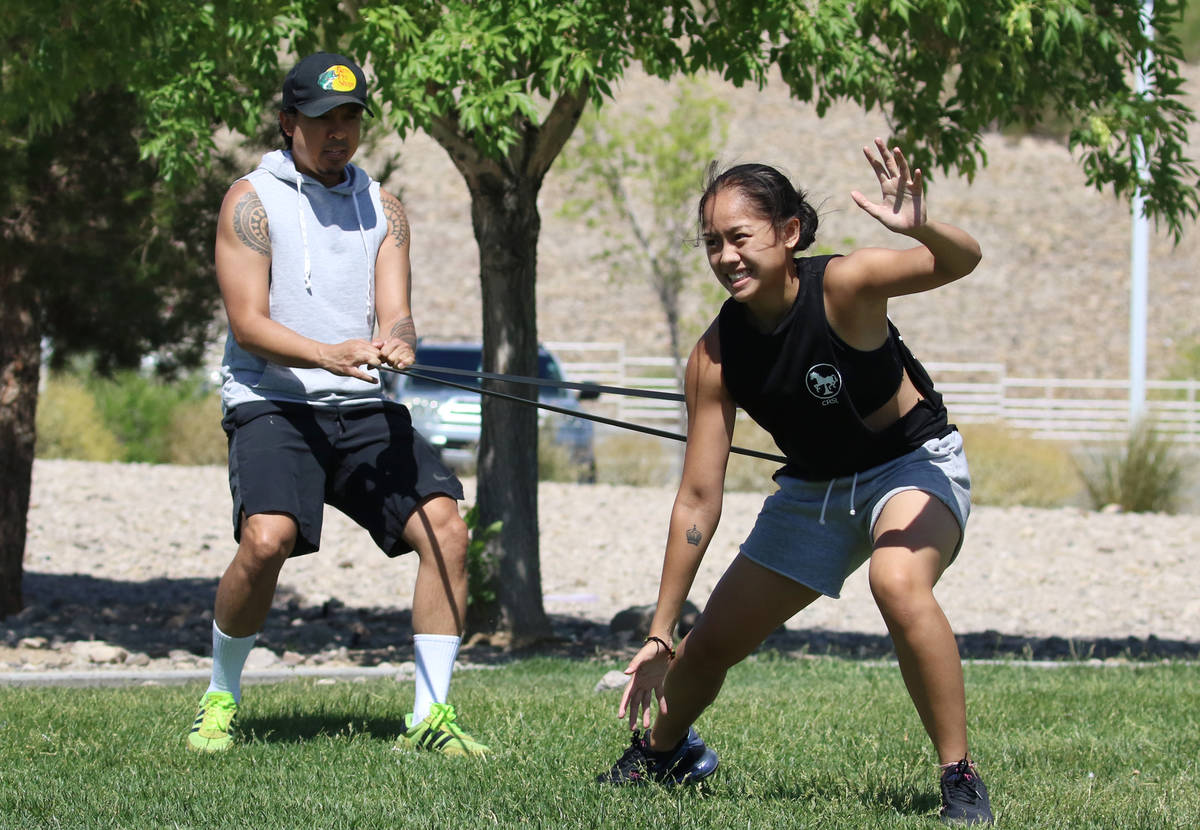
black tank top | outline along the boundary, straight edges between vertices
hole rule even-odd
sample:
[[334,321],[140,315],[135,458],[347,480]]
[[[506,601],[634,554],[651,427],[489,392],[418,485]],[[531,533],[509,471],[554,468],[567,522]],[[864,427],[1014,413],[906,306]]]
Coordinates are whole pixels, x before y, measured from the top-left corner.
[[801,284],[794,304],[774,331],[764,334],[755,328],[746,307],[731,298],[724,303],[718,317],[723,379],[735,402],[772,436],[789,463],[779,472],[808,480],[824,480],[860,473],[914,450],[931,438],[944,436],[952,431],[942,399],[925,370],[908,349],[889,320],[889,339],[894,340],[903,365],[923,399],[909,412],[879,432],[866,427],[852,400],[824,311],[823,276],[831,255],[796,259]]
[[868,416],[880,408],[892,398],[900,387],[903,377],[903,360],[899,347],[899,340],[890,331],[883,344],[872,351],[862,351],[848,345],[830,327],[829,334],[842,378],[855,409],[861,415]]

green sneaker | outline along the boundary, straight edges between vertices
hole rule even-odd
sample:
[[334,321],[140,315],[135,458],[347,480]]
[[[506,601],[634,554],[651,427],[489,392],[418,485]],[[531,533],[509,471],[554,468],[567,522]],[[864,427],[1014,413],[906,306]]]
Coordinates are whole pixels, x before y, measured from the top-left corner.
[[488,747],[476,741],[464,732],[456,723],[456,714],[453,705],[433,702],[429,716],[414,725],[410,725],[411,714],[404,717],[405,733],[398,739],[398,744],[409,748],[429,750],[455,756],[486,756],[490,751]]
[[238,707],[233,695],[227,692],[207,692],[202,699],[191,730],[187,737],[187,746],[189,750],[212,753],[225,751],[232,745],[234,723]]

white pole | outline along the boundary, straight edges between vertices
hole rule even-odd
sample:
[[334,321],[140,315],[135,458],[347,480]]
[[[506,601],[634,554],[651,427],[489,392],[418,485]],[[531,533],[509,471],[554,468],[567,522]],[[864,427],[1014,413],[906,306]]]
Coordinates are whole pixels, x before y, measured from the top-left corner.
[[[1131,282],[1130,309],[1130,347],[1129,351],[1130,369],[1129,410],[1131,427],[1143,416],[1146,405],[1146,360],[1149,228],[1144,209],[1145,197],[1139,184],[1132,199]],[[1148,93],[1146,72],[1151,56],[1149,51],[1140,56],[1136,72],[1136,90],[1140,96]],[[1141,138],[1136,138],[1134,148],[1140,183],[1147,181],[1149,168]],[[1153,0],[1144,0],[1141,17],[1142,31],[1149,38],[1153,38]]]

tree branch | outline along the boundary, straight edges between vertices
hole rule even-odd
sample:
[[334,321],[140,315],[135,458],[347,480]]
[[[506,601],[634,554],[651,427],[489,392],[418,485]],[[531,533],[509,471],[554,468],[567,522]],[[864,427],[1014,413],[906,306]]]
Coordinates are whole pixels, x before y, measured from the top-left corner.
[[456,113],[449,111],[445,115],[432,117],[429,124],[429,133],[447,152],[455,166],[469,183],[477,181],[481,174],[490,174],[501,178],[503,172],[499,164],[482,153],[475,142],[463,133]]
[[525,165],[525,174],[539,181],[544,177],[572,134],[582,115],[588,100],[591,84],[585,80],[577,89],[563,93],[554,103],[550,112],[536,132],[535,144]]

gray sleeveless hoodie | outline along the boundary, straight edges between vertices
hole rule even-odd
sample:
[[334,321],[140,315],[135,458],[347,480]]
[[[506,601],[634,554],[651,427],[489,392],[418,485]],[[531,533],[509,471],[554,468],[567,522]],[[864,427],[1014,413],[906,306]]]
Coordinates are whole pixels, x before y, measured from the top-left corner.
[[[296,170],[290,151],[274,151],[264,156],[258,168],[245,177],[252,184],[267,213],[271,248],[270,283],[270,318],[311,339],[332,344],[354,338],[370,340],[375,330],[374,269],[377,253],[388,229],[379,194],[379,184],[353,164],[346,165],[344,181],[330,188]],[[247,401],[272,400],[327,406],[368,402],[380,398],[380,385],[315,369],[294,368],[276,364],[240,348],[231,332],[227,337],[222,368],[222,401],[225,412]]]

